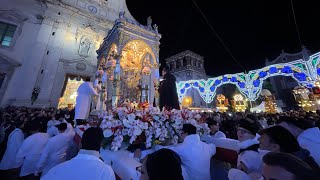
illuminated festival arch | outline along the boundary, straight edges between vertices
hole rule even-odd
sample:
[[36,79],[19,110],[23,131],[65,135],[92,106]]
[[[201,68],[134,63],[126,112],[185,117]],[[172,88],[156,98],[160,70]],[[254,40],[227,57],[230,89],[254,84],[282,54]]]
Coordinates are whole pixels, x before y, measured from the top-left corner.
[[181,81],[177,83],[177,89],[180,102],[186,94],[187,91],[191,88],[195,88],[206,103],[211,103],[216,93],[217,88],[222,85],[227,84],[232,84],[236,85],[240,92],[245,96],[251,101],[257,100],[262,89],[262,85],[265,80],[271,77],[278,76],[287,76],[291,77],[298,82],[298,84],[306,87],[311,88],[319,78],[320,74],[320,52],[310,56],[308,61],[300,59],[286,63],[273,64],[257,70],[252,70],[247,73],[228,74],[213,78],[210,78],[206,80],[202,79],[198,80]]

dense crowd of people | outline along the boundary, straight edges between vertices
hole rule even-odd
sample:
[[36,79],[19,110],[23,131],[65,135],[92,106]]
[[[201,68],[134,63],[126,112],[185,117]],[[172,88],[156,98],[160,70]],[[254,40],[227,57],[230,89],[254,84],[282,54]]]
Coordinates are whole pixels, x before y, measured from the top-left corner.
[[[228,179],[232,180],[239,179],[243,180],[250,179],[264,180],[279,179],[320,179],[320,161],[320,117],[318,113],[299,111],[291,111],[278,114],[222,113],[203,113],[202,116],[206,118],[210,133],[199,136],[196,127],[190,124],[184,124],[180,136],[180,144],[173,146],[163,146],[159,145],[155,147],[156,151],[141,159],[141,146],[134,147],[134,159],[143,165],[136,170],[140,174],[140,179],[150,180],[171,179],[204,179]],[[74,110],[49,108],[35,109],[37,108],[17,107],[10,106],[0,110],[0,141],[1,145],[0,152],[0,175],[6,179],[112,179],[119,178],[112,168],[104,162],[99,153],[104,136],[98,124],[90,120],[98,121],[89,115],[89,125],[79,121],[74,125]],[[78,130],[80,126],[86,127],[84,132]],[[236,144],[233,148],[231,144]]]

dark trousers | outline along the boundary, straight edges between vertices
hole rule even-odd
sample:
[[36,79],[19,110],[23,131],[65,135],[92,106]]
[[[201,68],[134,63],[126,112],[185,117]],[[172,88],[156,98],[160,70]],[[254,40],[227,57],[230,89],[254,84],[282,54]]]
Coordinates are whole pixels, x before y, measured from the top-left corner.
[[8,180],[18,180],[19,178],[19,169],[12,169],[8,170],[0,170],[0,175],[1,179]]
[[231,168],[230,164],[228,163],[223,162],[218,160],[216,160],[213,158],[211,158],[210,166],[210,170],[211,180],[228,180],[228,172]]
[[21,180],[40,180],[41,175],[35,176],[33,175],[35,174],[32,174],[18,178]]

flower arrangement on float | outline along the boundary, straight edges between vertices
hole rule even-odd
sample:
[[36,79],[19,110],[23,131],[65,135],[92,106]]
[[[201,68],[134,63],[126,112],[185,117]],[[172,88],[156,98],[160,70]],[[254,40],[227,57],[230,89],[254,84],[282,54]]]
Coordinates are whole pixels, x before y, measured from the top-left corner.
[[179,135],[182,129],[183,124],[188,123],[192,124],[197,127],[198,134],[200,135],[209,131],[208,125],[204,121],[200,114],[200,113],[185,109],[183,110],[166,110],[160,111],[160,109],[155,107],[146,107],[142,105],[135,106],[135,103],[131,103],[130,106],[120,107],[112,111],[105,112],[101,115],[102,121],[100,126],[103,130],[105,138],[103,148],[109,148],[113,151],[117,151],[125,145],[145,143],[146,148],[151,148],[153,145],[162,143],[169,144],[177,144]]

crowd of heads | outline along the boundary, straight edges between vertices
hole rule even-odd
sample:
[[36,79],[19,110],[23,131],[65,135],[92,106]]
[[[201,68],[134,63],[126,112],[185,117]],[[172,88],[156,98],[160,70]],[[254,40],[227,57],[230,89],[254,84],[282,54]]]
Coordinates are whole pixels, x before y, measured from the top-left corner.
[[1,109],[0,110],[0,122],[1,126],[3,126],[7,128],[20,128],[26,130],[24,131],[29,131],[31,127],[31,125],[34,121],[38,121],[40,124],[40,130],[46,131],[46,126],[48,121],[53,119],[58,120],[65,119],[69,122],[71,123],[73,119],[74,115],[74,110],[68,110],[67,108],[63,109],[51,108],[34,108],[22,107],[8,106],[8,107]]
[[[305,150],[300,147],[297,138],[304,130],[314,127],[319,127],[320,123],[319,112],[290,111],[276,114],[269,114],[265,113],[257,114],[233,113],[205,113],[201,115],[206,118],[208,126],[213,134],[219,131],[223,132],[227,138],[239,140],[241,142],[255,138],[259,133],[259,143],[258,145],[260,149],[272,152],[263,157],[263,174],[269,174],[265,179],[293,179],[303,179],[301,178],[313,179],[314,175],[312,170],[319,169],[319,167]],[[70,123],[73,123],[74,112],[67,109],[14,107],[10,106],[0,110],[0,123],[6,134],[7,135],[16,128],[21,128],[25,134],[32,134],[36,132],[46,132],[48,121],[53,119],[58,120],[66,120]],[[180,158],[174,151],[167,149],[161,149],[147,156],[142,162],[141,177],[145,179],[183,179]],[[99,151],[104,137],[101,128],[93,127],[86,130],[81,138],[82,149]],[[181,136],[182,141],[189,135],[197,134],[197,128],[190,124],[184,124],[182,129]],[[250,168],[250,162],[244,159],[242,162],[243,166],[241,170],[248,172]],[[67,128],[67,123],[61,123],[56,126],[59,132],[64,132]]]

